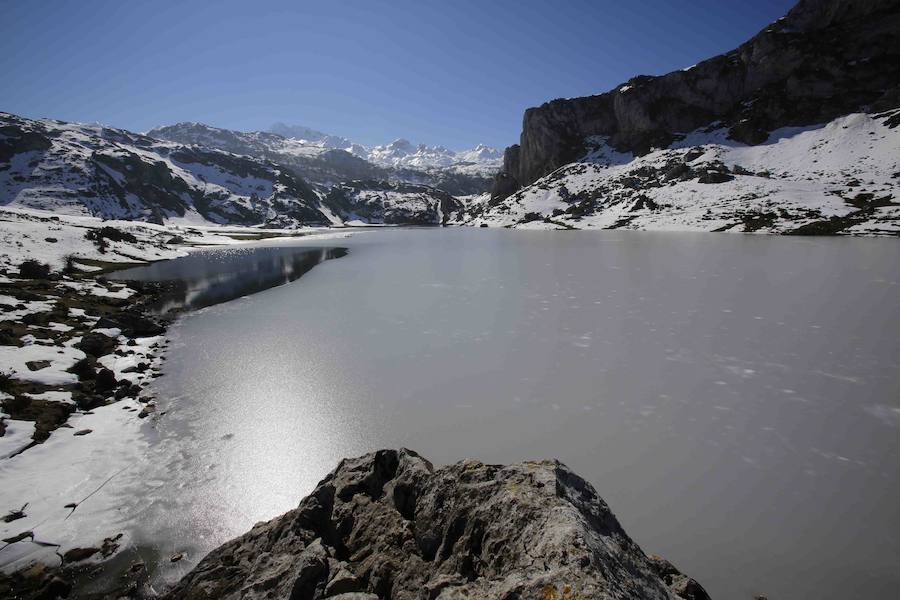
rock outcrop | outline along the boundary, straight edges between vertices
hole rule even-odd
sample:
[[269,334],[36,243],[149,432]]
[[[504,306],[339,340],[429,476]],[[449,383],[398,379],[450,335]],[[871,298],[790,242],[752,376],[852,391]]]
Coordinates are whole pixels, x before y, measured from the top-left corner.
[[729,127],[733,140],[754,144],[762,142],[773,128],[819,124],[849,113],[879,111],[900,106],[900,0],[801,0],[788,14],[733,51],[659,77],[639,76],[603,95],[555,100],[526,111],[519,145],[507,149],[503,169],[496,179],[491,196],[499,200],[585,154],[585,138],[604,135],[617,150],[643,155],[653,148],[667,147],[678,135],[718,121]]
[[438,469],[410,450],[384,450],[341,462],[297,508],[269,522],[256,525],[251,531],[213,551],[166,595],[172,599],[237,599],[290,598],[295,600],[329,598],[346,600],[486,598],[523,599],[604,599],[623,598],[699,600],[709,598],[703,588],[662,558],[646,556],[624,531],[609,508],[590,485],[557,461],[527,462],[507,466],[489,465],[469,460]]

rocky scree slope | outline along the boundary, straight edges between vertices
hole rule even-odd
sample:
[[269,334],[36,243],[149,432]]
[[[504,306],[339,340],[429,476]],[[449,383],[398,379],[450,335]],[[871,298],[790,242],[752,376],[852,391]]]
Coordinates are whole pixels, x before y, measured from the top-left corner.
[[165,597],[173,599],[258,599],[267,598],[368,600],[477,598],[606,599],[628,598],[701,600],[709,598],[702,587],[662,558],[646,556],[622,529],[612,512],[590,485],[557,461],[527,462],[507,466],[489,465],[469,460],[438,469],[410,450],[384,450],[344,461],[295,509],[214,550]]
[[207,148],[164,142],[142,135],[98,125],[71,124],[59,121],[29,119],[0,112],[0,205],[52,211],[68,214],[161,223],[165,221],[250,225],[289,226],[330,223],[316,194],[307,183],[286,169],[269,162]]
[[687,133],[713,125],[727,129],[727,140],[748,145],[764,143],[774,129],[821,124],[855,112],[878,112],[900,107],[900,0],[801,0],[788,14],[733,51],[660,77],[639,76],[603,95],[555,100],[525,112],[520,143],[505,150],[504,163],[492,189],[493,200],[500,200],[592,151],[590,140],[602,137],[616,151],[640,156],[659,148],[667,148]]

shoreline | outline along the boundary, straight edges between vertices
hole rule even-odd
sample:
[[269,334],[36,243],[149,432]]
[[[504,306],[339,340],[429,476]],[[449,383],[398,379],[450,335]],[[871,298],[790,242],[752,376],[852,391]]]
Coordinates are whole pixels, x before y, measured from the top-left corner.
[[159,294],[160,288],[110,283],[102,276],[87,274],[48,279],[27,280],[5,277],[0,282],[0,294],[26,305],[1,323],[9,343],[16,334],[21,346],[0,346],[4,364],[12,366],[3,383],[5,435],[0,440],[3,456],[0,472],[8,483],[0,494],[4,546],[0,550],[0,580],[24,577],[24,588],[44,587],[91,573],[129,544],[128,532],[116,523],[115,498],[102,493],[107,484],[139,464],[148,431],[160,417],[150,382],[160,376],[167,341],[165,333],[172,320],[150,319],[142,307]]
[[[146,567],[139,557],[147,552],[132,545],[126,519],[116,513],[115,480],[129,477],[140,464],[163,411],[158,411],[152,381],[159,377],[169,342],[166,333],[182,311],[160,316],[147,309],[169,293],[173,283],[109,280],[113,272],[186,255],[195,248],[234,247],[267,240],[263,237],[187,245],[167,232],[169,242],[165,258],[125,262],[75,258],[62,272],[54,270],[38,278],[25,278],[0,263],[0,401],[0,476],[9,483],[0,492],[0,592],[24,593],[96,587],[98,577],[118,594],[131,593],[148,584]],[[127,259],[134,241],[126,240],[110,252]],[[310,235],[313,231],[273,237],[272,242]],[[24,248],[23,257],[33,254]]]

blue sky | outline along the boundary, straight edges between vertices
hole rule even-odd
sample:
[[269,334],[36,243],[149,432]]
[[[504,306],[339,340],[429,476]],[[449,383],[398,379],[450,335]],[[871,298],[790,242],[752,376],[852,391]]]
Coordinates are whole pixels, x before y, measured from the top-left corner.
[[603,92],[637,74],[659,74],[684,67],[736,46],[788,11],[794,0],[639,0],[550,1],[464,0],[320,1],[82,1],[0,0],[0,110],[31,116],[104,123],[138,131],[177,121],[197,121],[240,130],[266,129],[275,121],[302,124],[369,144],[384,143],[398,137],[460,149],[482,142],[501,147],[517,141],[524,109],[557,97],[570,97]]

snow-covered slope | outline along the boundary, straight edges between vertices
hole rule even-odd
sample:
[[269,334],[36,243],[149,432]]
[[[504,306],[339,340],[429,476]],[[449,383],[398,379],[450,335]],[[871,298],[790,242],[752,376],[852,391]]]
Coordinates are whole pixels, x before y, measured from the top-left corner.
[[442,147],[414,146],[406,140],[399,140],[387,145],[369,148],[340,137],[332,136],[301,126],[274,125],[271,132],[243,132],[218,128],[199,123],[179,123],[150,130],[148,136],[187,145],[197,145],[268,160],[288,168],[309,182],[326,188],[352,180],[380,180],[395,183],[410,183],[435,187],[455,195],[465,195],[487,191],[500,166],[502,153],[483,145],[458,153]]
[[470,149],[457,152],[442,146],[417,145],[405,139],[398,139],[388,144],[368,147],[339,136],[330,135],[302,126],[293,126],[277,123],[271,127],[269,132],[242,132],[219,128],[199,123],[187,122],[158,127],[147,132],[148,136],[186,144],[195,144],[253,156],[264,157],[274,160],[289,158],[308,158],[319,157],[333,151],[341,151],[379,167],[394,169],[412,169],[425,172],[436,169],[448,169],[475,174],[493,175],[500,168],[503,152],[482,144]]
[[778,233],[900,234],[900,109],[876,115],[852,114],[817,127],[776,129],[763,144],[750,146],[728,139],[728,130],[715,125],[683,136],[667,148],[638,157],[613,151],[603,138],[587,140],[595,148],[580,160],[562,167],[509,197],[471,206],[467,224],[535,228],[618,228],[648,230],[755,231]]
[[420,169],[447,168],[467,169],[471,172],[493,174],[501,167],[502,152],[481,144],[472,149],[456,152],[443,146],[428,146],[424,144],[415,145],[405,139],[397,139],[389,144],[360,149],[356,152],[366,152],[363,157],[372,162],[383,166],[404,167]]
[[391,183],[380,181],[351,181],[332,188],[324,201],[349,225],[389,224],[440,225],[459,223],[464,215],[464,206],[462,202],[450,194],[431,187],[404,183]]
[[268,130],[272,133],[277,134],[305,146],[323,151],[329,149],[340,149],[379,166],[425,170],[450,168],[455,171],[483,175],[494,175],[501,165],[503,152],[482,144],[470,149],[459,151],[454,151],[440,145],[430,146],[423,144],[415,144],[403,138],[397,139],[388,144],[371,146],[355,143],[345,138],[331,135],[303,126],[293,126],[282,123],[276,123]]
[[329,222],[319,208],[319,197],[302,179],[270,162],[201,147],[190,147],[102,126],[67,123],[61,121],[28,119],[0,112],[0,205],[45,210],[72,215],[89,215],[111,219],[141,220],[159,223],[166,221],[252,225],[293,226]]

